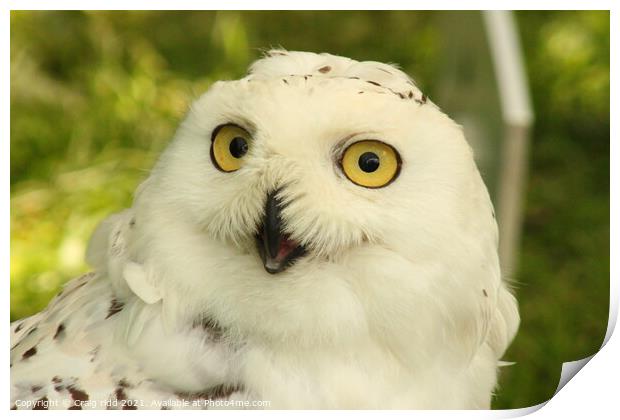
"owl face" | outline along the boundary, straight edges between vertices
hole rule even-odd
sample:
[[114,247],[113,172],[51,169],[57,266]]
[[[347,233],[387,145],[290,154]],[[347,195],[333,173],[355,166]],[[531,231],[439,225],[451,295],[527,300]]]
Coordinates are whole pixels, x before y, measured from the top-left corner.
[[239,331],[245,341],[246,336],[311,343],[329,340],[336,342],[365,334],[370,328],[384,335],[389,327],[392,342],[402,341],[403,352],[414,346],[431,350],[446,345],[448,329],[475,346],[484,325],[471,320],[480,310],[481,288],[491,291],[499,277],[496,229],[491,204],[460,128],[424,97],[407,76],[392,66],[374,62],[360,62],[325,54],[279,52],[254,64],[248,76],[240,80],[215,83],[191,108],[172,141],[137,194],[132,258],[144,264],[163,294],[164,315],[185,324],[206,313],[231,331]]
[[217,83],[195,103],[164,158],[160,169],[167,185],[166,198],[171,204],[180,203],[179,210],[210,238],[232,245],[241,253],[258,255],[266,272],[279,275],[308,259],[328,263],[344,258],[351,251],[365,245],[407,250],[412,239],[424,239],[432,230],[428,226],[438,219],[443,226],[454,223],[458,217],[451,218],[463,168],[471,168],[471,155],[457,127],[432,104],[421,102],[370,81],[347,77],[287,76],[263,78],[250,77],[237,81]]

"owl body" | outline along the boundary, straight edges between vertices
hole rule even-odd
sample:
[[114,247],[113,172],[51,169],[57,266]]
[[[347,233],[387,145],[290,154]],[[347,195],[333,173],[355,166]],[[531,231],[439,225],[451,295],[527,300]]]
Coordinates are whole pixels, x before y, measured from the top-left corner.
[[[64,400],[75,406],[76,389],[81,400],[121,401],[115,407],[156,408],[161,400],[249,401],[244,407],[261,407],[251,401],[268,401],[266,408],[488,408],[496,381],[499,360],[516,331],[519,319],[516,302],[501,278],[497,250],[497,231],[492,205],[461,129],[430,102],[406,75],[391,65],[373,62],[359,62],[331,55],[277,50],[256,62],[242,80],[215,83],[193,106],[147,180],[138,188],[133,206],[103,222],[92,237],[87,258],[95,272],[69,284],[44,312],[12,325],[12,401]],[[205,408],[192,404],[179,408]]]

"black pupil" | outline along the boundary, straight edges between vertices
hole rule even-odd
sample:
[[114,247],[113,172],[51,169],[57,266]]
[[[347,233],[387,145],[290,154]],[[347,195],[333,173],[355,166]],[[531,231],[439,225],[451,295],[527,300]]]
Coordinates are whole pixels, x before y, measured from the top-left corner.
[[380,165],[380,160],[378,156],[372,152],[364,152],[360,157],[358,161],[358,165],[364,172],[369,173],[376,171]]
[[238,159],[245,155],[248,149],[248,145],[245,139],[241,137],[236,137],[232,139],[229,145],[229,150],[232,156]]

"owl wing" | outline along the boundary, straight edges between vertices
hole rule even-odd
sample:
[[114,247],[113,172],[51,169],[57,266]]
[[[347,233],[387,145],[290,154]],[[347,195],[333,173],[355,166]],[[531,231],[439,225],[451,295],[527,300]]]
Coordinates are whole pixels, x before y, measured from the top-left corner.
[[[159,364],[158,357],[165,358],[164,348],[179,356],[174,362],[180,371],[173,371],[177,383],[191,382],[190,373],[195,368],[183,353],[198,352],[219,357],[203,358],[200,375],[208,386],[197,392],[189,392],[148,372],[136,357],[136,345],[145,327],[162,311],[156,289],[148,282],[148,276],[139,264],[128,260],[126,251],[133,219],[132,211],[126,211],[108,218],[97,229],[89,246],[88,260],[97,270],[69,282],[44,310],[30,317],[11,323],[11,409],[131,409],[208,408],[204,400],[246,400],[243,389],[212,373],[222,369],[217,363],[229,353],[211,324],[199,324],[167,336],[163,331],[150,338],[151,357]],[[132,278],[133,285],[126,283],[125,278]]]

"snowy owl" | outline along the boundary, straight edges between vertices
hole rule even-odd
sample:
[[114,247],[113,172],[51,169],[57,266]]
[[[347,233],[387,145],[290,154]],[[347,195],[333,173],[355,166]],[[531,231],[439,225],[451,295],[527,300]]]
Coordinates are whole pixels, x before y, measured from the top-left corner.
[[85,258],[94,271],[68,283],[43,312],[11,324],[11,408],[24,409],[309,408],[488,409],[496,384],[502,356],[520,324],[516,300],[502,280],[497,252],[498,232],[492,205],[461,128],[434,105],[406,75],[394,66],[376,62],[360,62],[334,55],[272,50],[251,66],[247,76],[239,80],[215,82],[193,105],[147,179],[136,190],[133,206],[104,220],[92,235]]

